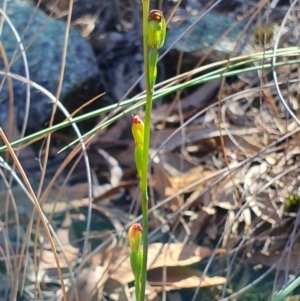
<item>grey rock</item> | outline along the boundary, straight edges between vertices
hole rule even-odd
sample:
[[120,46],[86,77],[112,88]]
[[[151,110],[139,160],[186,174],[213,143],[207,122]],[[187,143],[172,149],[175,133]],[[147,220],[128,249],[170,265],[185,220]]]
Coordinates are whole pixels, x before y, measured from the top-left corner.
[[[174,50],[190,53],[195,52],[199,52],[202,54],[207,54],[211,47],[219,59],[226,57],[234,50],[239,36],[244,31],[246,21],[241,22],[237,24],[236,23],[232,18],[215,13],[209,13],[205,16],[194,25],[191,30],[184,34],[183,37],[171,48]],[[170,28],[167,33],[164,49],[166,49],[174,43],[179,36],[189,28],[199,17],[200,12],[196,15],[192,15],[188,17],[184,16],[180,16],[176,18],[178,21],[170,23]],[[251,52],[253,49],[248,39],[252,37],[247,30],[244,34],[241,42],[237,49],[236,54]],[[228,29],[229,29],[236,24],[237,25],[226,35],[222,37]]]
[[[29,66],[30,80],[35,82],[43,87],[55,95],[58,85],[62,60],[64,38],[66,26],[63,21],[49,18],[45,13],[22,0],[11,0],[7,2],[7,14],[21,38],[24,45]],[[60,100],[63,102],[64,98],[68,93],[81,85],[86,85],[92,79],[96,78],[99,72],[91,45],[73,28],[70,27],[65,71]],[[45,95],[31,87],[30,108],[28,123],[28,128],[32,131],[37,130],[45,126],[49,119],[52,109],[52,103]],[[21,52],[16,39],[8,24],[5,21],[1,36],[1,42],[2,42],[9,61],[16,55],[17,59],[11,66],[10,72],[25,76],[24,64],[21,56]],[[13,79],[14,95],[14,103],[16,111],[17,126],[21,128],[23,123],[26,97],[26,84]],[[7,121],[9,109],[7,78],[0,92],[0,126],[4,126]],[[4,70],[2,59],[0,59],[0,69]],[[4,1],[0,0],[1,7]],[[1,74],[0,81],[4,78]]]

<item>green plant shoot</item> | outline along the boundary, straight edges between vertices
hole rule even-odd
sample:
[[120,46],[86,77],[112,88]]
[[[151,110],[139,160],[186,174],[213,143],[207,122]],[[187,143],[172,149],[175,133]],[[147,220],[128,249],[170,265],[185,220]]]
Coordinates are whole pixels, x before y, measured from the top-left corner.
[[165,40],[166,34],[166,23],[162,12],[158,10],[151,10],[148,16],[148,37],[147,35],[148,40],[148,44],[151,49],[159,50],[163,45]]
[[156,80],[157,70],[158,55],[158,51],[163,45],[165,40],[166,34],[166,23],[163,15],[161,11],[157,10],[151,10],[148,16],[148,36],[147,34],[149,49],[149,54],[148,58],[149,62],[149,79],[150,89],[152,93],[153,93]]
[[140,300],[141,284],[142,266],[143,258],[143,254],[140,248],[140,245],[142,237],[142,232],[143,230],[141,225],[136,223],[129,228],[128,234],[128,238],[129,244],[131,250],[130,255],[130,261],[131,267],[135,280],[135,288],[136,300]]
[[[131,256],[131,263],[133,271],[135,275],[136,282],[136,296],[138,301],[145,301],[145,297],[147,273],[148,243],[148,194],[147,189],[148,169],[151,121],[152,101],[157,71],[158,51],[162,46],[164,42],[166,33],[166,23],[162,13],[158,10],[154,10],[149,13],[149,0],[143,0],[143,42],[144,64],[145,75],[146,97],[145,126],[138,114],[133,116],[132,131],[135,142],[135,159],[137,171],[140,178],[140,188],[142,199],[142,214],[143,236],[143,252]],[[139,269],[140,263],[141,259],[141,269]]]
[[144,137],[144,124],[142,120],[139,115],[133,115],[132,129],[132,133],[134,138],[135,144],[135,161],[138,174],[141,180],[142,176],[142,167],[143,157]]

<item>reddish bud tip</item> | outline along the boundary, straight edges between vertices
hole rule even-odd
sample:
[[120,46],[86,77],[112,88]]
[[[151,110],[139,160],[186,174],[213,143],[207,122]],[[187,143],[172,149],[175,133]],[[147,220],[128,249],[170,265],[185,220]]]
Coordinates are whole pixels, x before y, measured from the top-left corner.
[[159,50],[163,45],[165,40],[166,34],[166,22],[165,20],[162,12],[158,10],[151,10],[148,16],[148,32],[147,34],[148,44],[151,49]]
[[141,240],[142,236],[143,229],[141,225],[137,223],[135,223],[129,228],[128,235],[129,244],[131,249],[131,251],[135,252],[139,251],[140,247]]
[[139,115],[132,115],[133,117],[133,124],[139,124],[143,123],[143,122]]
[[156,20],[157,22],[161,22],[161,21],[163,17],[162,12],[158,10],[151,10],[148,16],[148,20]]

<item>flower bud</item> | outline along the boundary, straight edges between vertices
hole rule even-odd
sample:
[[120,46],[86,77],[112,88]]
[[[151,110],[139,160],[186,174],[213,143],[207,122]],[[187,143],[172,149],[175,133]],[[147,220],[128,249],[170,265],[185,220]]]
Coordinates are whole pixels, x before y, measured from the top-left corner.
[[151,10],[148,16],[148,43],[150,48],[158,50],[159,49],[163,46],[166,34],[166,23],[163,15],[161,11],[157,10]]
[[132,123],[132,132],[136,146],[140,146],[143,147],[144,141],[144,124],[142,120],[139,115],[132,115],[133,118]]
[[137,223],[135,223],[129,228],[128,235],[129,245],[132,252],[138,252],[140,249],[140,245],[142,236],[142,232],[143,230],[141,225]]

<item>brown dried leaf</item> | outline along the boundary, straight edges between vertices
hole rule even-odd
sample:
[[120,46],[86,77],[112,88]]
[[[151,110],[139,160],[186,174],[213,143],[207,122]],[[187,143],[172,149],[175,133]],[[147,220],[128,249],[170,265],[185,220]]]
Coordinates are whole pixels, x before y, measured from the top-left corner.
[[211,190],[211,196],[213,205],[221,208],[227,210],[234,210],[238,208],[238,206],[234,193],[235,193],[234,189],[234,185],[233,181],[229,178],[221,182],[217,185]]
[[158,164],[161,164],[166,172],[171,176],[177,176],[183,173],[187,172],[191,169],[195,167],[195,164],[191,163],[188,159],[189,158],[183,157],[183,156],[173,152],[156,154],[156,151],[151,150],[150,152],[150,156],[155,157],[154,161]]
[[67,211],[65,215],[65,218],[62,224],[61,228],[57,229],[56,233],[59,240],[63,246],[63,250],[68,261],[68,262],[72,262],[78,258],[79,252],[79,245],[78,247],[74,247],[74,243],[73,242],[77,240],[77,238],[74,232],[74,230],[72,226],[72,220],[69,211]]
[[[198,246],[193,244],[186,245],[181,243],[166,244],[164,245],[160,243],[156,243],[154,244],[150,244],[148,250],[148,270],[166,266],[171,267],[185,266],[193,264],[199,262],[203,259],[211,255],[211,250],[205,247]],[[112,273],[111,278],[123,284],[125,284],[133,281],[134,279],[130,266],[129,259],[129,252],[128,248],[122,248],[119,252],[115,252],[114,255],[115,258],[112,259],[112,264],[108,267]]]
[[246,199],[249,203],[249,206],[251,209],[256,215],[257,216],[271,224],[278,224],[281,220],[280,216],[280,212],[277,207],[276,209],[270,197],[269,193],[265,192],[260,192],[262,193],[257,194],[254,198],[251,196],[246,197]]
[[148,258],[149,257],[150,266],[149,269],[154,269],[154,268],[166,266],[171,267],[184,266],[194,264],[211,255],[211,250],[205,247],[198,246],[194,244],[190,244],[186,245],[181,243],[166,244],[164,245],[160,243],[156,243],[150,245]]
[[[52,251],[48,250],[43,250],[42,256],[40,260],[39,269],[39,273],[45,273],[45,270],[47,270],[47,276],[52,277],[57,277],[57,265]],[[74,259],[77,260],[78,258],[78,252],[74,253],[73,254],[71,250],[70,252],[67,251],[66,253],[68,257],[73,259],[73,262],[69,262],[67,261],[62,253],[58,253],[57,256],[60,264],[60,268],[64,271],[68,272],[70,266],[74,265],[75,262]],[[32,275],[28,275],[29,279]]]
[[158,289],[159,292],[163,289],[168,290],[177,290],[185,288],[191,288],[212,286],[219,285],[226,283],[226,278],[222,277],[214,277],[204,276],[201,282],[202,273],[187,266],[182,267],[175,267],[167,268],[166,273],[167,273],[165,281],[163,281],[163,272],[162,268],[158,268],[149,272],[148,273],[148,279],[150,284],[156,287],[160,287]]
[[[203,170],[203,166],[199,166],[192,169],[185,173],[183,173],[179,176],[173,177],[169,177],[169,180],[174,191],[178,192],[177,191],[184,188],[193,183],[200,180],[213,175],[214,172],[210,170]],[[203,188],[204,185],[207,185],[207,181],[195,186],[193,188],[186,190],[187,193],[191,192],[197,189]]]
[[[184,141],[188,144],[192,144],[198,142],[198,143],[205,139],[210,139],[220,137],[220,135],[227,137],[227,133],[224,128],[220,130],[218,126],[214,126],[207,128],[201,125],[202,126],[191,126],[185,128],[184,134],[180,131],[175,134],[172,137],[165,146],[164,149],[165,152],[170,152],[182,145],[182,141]],[[259,129],[255,128],[245,127],[237,127],[231,126],[226,129],[233,135],[236,136],[241,136],[241,137],[254,134],[259,133]],[[151,141],[156,141],[158,146],[165,142],[174,132],[174,129],[164,129],[154,133]]]
[[[103,285],[106,279],[103,276],[104,269],[100,266],[93,266],[83,269],[80,274],[79,278],[75,285],[76,288],[73,286],[70,287],[67,293],[68,301],[78,300],[91,301],[96,301],[101,300]],[[77,294],[78,298],[74,295]]]
[[215,223],[211,221],[214,220],[214,216],[210,214],[203,210],[199,211],[194,213],[191,217],[188,223],[189,229],[190,227],[191,235],[190,240],[193,241],[197,238],[200,233],[204,233],[204,231],[211,239],[215,239],[215,235],[214,234],[212,238],[211,235],[212,231],[211,227],[212,228],[216,231],[217,227]]
[[[117,281],[110,278],[105,282],[104,292],[108,294],[109,298],[114,301],[131,301],[133,300],[132,296],[134,288],[134,287],[129,288],[128,284],[122,285]],[[158,297],[157,299],[157,294],[153,287],[149,285],[148,281],[146,284],[145,300],[148,301],[159,301]]]
[[[197,89],[197,90],[181,100],[181,104],[180,105],[182,110],[186,117],[193,115],[195,111],[197,112],[212,102],[211,99],[217,92],[220,86],[220,80],[215,80],[204,84]],[[173,106],[168,104],[164,104],[153,110],[153,119],[155,123],[163,121],[167,121],[176,122],[180,121],[180,117],[178,115],[178,110],[177,106]],[[170,111],[169,117],[166,115]]]
[[266,266],[272,266],[276,263],[276,269],[280,271],[290,271],[291,273],[296,272],[298,272],[300,267],[300,256],[298,250],[296,251],[292,251],[289,255],[287,251],[286,253],[278,252],[269,255],[258,252],[251,254],[251,257],[247,260],[252,264],[256,264],[254,265],[262,264]]
[[[158,198],[162,200],[171,195],[176,195],[177,191],[176,188],[172,187],[172,182],[171,184],[170,178],[162,167],[161,165],[157,164],[154,167],[154,171],[152,176],[152,180],[149,186],[153,186],[155,190],[158,194]],[[174,211],[178,210],[183,202],[182,198],[179,196],[177,196],[170,200],[166,206],[170,209]]]

